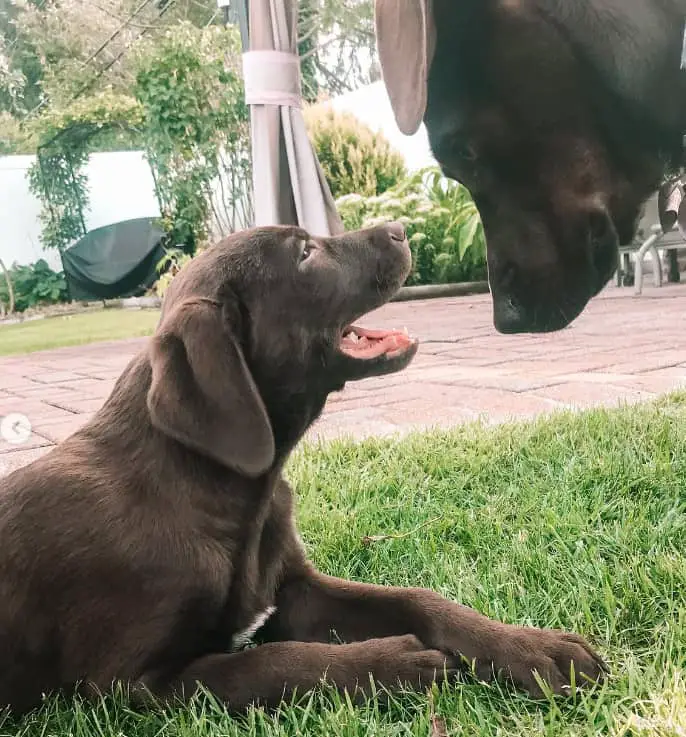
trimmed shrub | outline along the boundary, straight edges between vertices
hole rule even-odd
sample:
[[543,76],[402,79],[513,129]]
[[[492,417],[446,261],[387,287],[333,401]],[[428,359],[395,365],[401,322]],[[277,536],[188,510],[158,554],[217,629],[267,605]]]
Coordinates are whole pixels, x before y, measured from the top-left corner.
[[407,174],[402,156],[393,149],[383,135],[374,132],[352,115],[314,106],[305,110],[305,121],[315,150],[334,198],[353,193],[364,196],[379,195],[398,184]]

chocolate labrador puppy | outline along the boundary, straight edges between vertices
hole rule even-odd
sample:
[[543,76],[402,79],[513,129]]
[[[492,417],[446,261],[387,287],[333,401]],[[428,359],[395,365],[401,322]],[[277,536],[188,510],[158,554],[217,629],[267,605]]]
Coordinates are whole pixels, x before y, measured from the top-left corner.
[[[681,166],[686,125],[686,73],[682,56],[686,0],[376,0],[377,40],[384,78],[400,130],[410,135],[425,121],[433,152],[446,174],[468,186],[481,214],[487,240],[489,279],[493,298],[495,327],[505,333],[553,331],[568,325],[606,284],[617,267],[617,246],[633,240],[643,202],[658,189],[666,171]],[[675,207],[672,196],[661,197],[664,210]],[[680,211],[686,227],[686,204]]]
[[[40,702],[42,694],[81,686],[97,694],[118,681],[160,699],[192,696],[200,683],[235,711],[256,703],[268,706],[325,681],[360,695],[371,680],[390,688],[400,683],[421,686],[451,674],[466,657],[482,677],[501,670],[536,697],[541,691],[534,673],[546,679],[555,693],[565,693],[572,667],[593,681],[602,675],[604,665],[582,638],[569,633],[505,625],[429,591],[352,583],[321,574],[308,562],[294,524],[292,491],[282,477],[283,466],[294,447],[323,409],[328,394],[351,380],[403,370],[414,356],[418,343],[402,332],[361,329],[353,321],[387,301],[406,279],[412,261],[402,225],[392,224],[328,239],[314,238],[296,227],[261,228],[232,236],[198,256],[171,284],[157,331],[149,344],[126,368],[105,405],[85,427],[45,456],[0,481],[0,702],[20,714]],[[236,650],[246,637],[261,629],[261,646]],[[330,644],[334,636],[347,644]]]

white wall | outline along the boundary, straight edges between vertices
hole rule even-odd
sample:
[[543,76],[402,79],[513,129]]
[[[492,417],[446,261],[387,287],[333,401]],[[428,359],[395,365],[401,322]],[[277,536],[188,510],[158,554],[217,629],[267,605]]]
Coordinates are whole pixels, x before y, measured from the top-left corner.
[[[86,168],[90,193],[90,211],[84,214],[88,230],[124,220],[142,217],[157,217],[160,213],[154,191],[154,183],[150,169],[142,153],[134,152],[109,152],[92,154]],[[9,156],[0,158],[0,256],[8,268],[12,263],[29,264],[43,257],[54,269],[62,269],[58,252],[44,250],[40,243],[40,202],[30,193],[27,174],[35,156]]]

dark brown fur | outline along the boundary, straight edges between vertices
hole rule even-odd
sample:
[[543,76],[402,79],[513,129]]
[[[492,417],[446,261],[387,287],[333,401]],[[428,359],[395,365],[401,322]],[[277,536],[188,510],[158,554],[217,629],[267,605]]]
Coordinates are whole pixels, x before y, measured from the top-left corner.
[[[391,688],[401,682],[421,686],[454,671],[461,655],[474,660],[482,677],[501,669],[534,695],[540,693],[532,672],[536,668],[556,692],[563,692],[571,663],[594,679],[601,675],[602,663],[578,635],[503,625],[426,590],[391,588],[347,582],[319,574],[307,560],[294,525],[292,492],[280,473],[287,456],[322,409],[329,392],[341,389],[347,380],[399,370],[410,362],[417,345],[397,357],[362,360],[345,357],[338,348],[342,328],[390,298],[406,277],[411,262],[402,227],[393,225],[315,242],[297,228],[258,229],[234,236],[203,253],[173,281],[154,339],[127,367],[104,406],[89,424],[44,457],[0,481],[0,702],[19,714],[38,704],[43,693],[72,689],[77,682],[101,692],[119,680],[155,697],[190,697],[200,682],[236,711],[257,702],[271,707],[293,692],[310,689],[324,679],[350,692],[374,680]],[[276,608],[260,634],[264,645],[231,653],[232,639],[272,606]],[[312,250],[304,261],[301,248],[307,239]],[[347,644],[329,644],[333,632]]]

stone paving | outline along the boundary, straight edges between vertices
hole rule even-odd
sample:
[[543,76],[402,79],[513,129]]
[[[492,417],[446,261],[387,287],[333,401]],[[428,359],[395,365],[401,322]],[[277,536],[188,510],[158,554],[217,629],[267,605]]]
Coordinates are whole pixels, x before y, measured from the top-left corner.
[[[331,396],[323,417],[311,430],[312,437],[385,435],[438,426],[445,427],[479,418],[494,423],[513,418],[526,418],[564,408],[578,408],[641,401],[686,385],[686,285],[645,289],[642,297],[633,296],[632,290],[609,287],[570,328],[555,334],[532,336],[502,336],[493,331],[489,296],[392,303],[360,322],[373,327],[406,327],[423,341],[415,361],[403,373],[350,384],[344,392]],[[103,404],[115,381],[132,356],[144,346],[144,338],[0,358],[0,418],[14,412],[27,416],[33,429],[25,443],[13,444],[0,438],[0,475],[29,462],[78,429]]]

